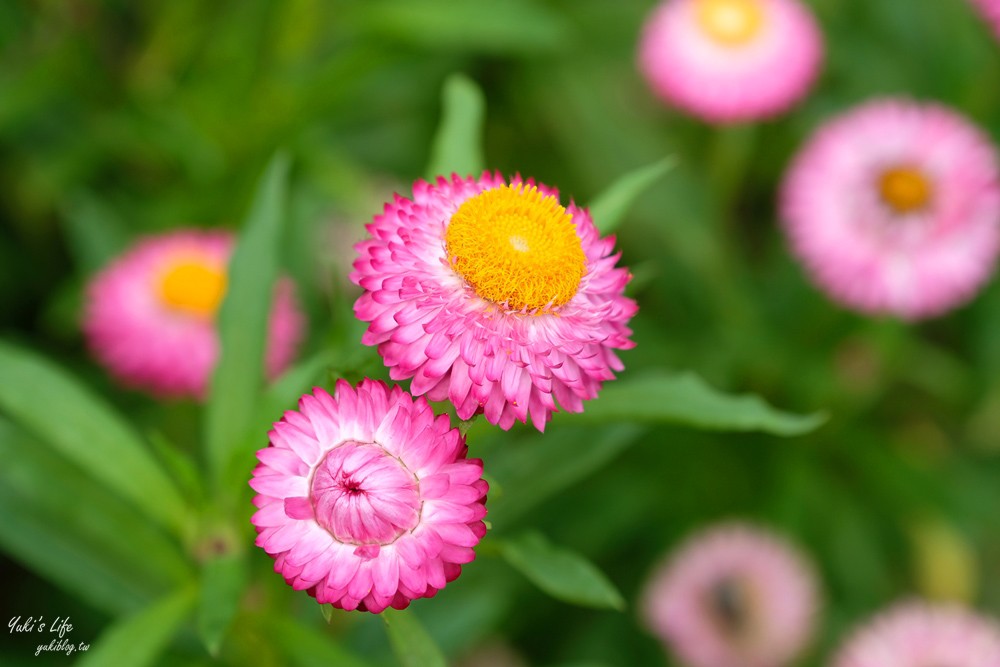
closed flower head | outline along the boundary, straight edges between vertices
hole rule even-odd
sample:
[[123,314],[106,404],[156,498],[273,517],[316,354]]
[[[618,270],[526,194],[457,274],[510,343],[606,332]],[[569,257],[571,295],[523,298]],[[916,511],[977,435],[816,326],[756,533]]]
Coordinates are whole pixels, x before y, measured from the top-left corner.
[[1000,245],[1000,176],[995,152],[987,137],[967,120],[946,108],[900,100],[879,100],[865,104],[829,122],[802,148],[785,177],[782,193],[783,220],[794,252],[802,259],[812,277],[831,297],[847,306],[869,314],[888,314],[912,320],[941,314],[970,299],[993,272]]
[[810,12],[797,0],[665,0],[656,9],[645,25],[639,47],[639,66],[655,92],[667,102],[709,122],[721,123],[753,120],[781,113],[805,95],[816,76],[822,56],[822,37]]
[[[227,268],[234,242],[231,234],[219,231],[182,230],[143,239],[96,276],[88,286],[83,325],[91,350],[113,375],[126,385],[147,390],[161,396],[202,398],[206,393],[210,377],[218,357],[218,335],[215,324],[218,310],[227,290]],[[302,328],[302,318],[295,303],[291,282],[282,279],[276,289],[269,322],[266,368],[270,375],[276,375],[291,362]]]
[[451,428],[447,415],[435,416],[424,398],[415,401],[398,387],[388,388],[384,383],[364,380],[356,389],[340,380],[333,398],[320,388],[301,398],[298,411],[288,412],[270,433],[270,446],[257,452],[260,461],[249,484],[259,493],[253,500],[258,509],[252,520],[258,531],[257,544],[275,559],[275,568],[296,590],[307,590],[318,602],[349,610],[358,609],[378,613],[390,606],[402,610],[415,598],[430,597],[461,573],[461,565],[474,559],[473,548],[487,531],[484,522],[487,485],[482,478],[482,461],[466,458],[467,448],[458,430]]
[[541,430],[558,404],[565,410],[578,412],[622,366],[614,351],[631,347],[627,323],[638,307],[622,293],[630,275],[618,267],[613,238],[601,238],[586,209],[561,205],[554,189],[517,179],[508,184],[498,175],[485,174],[480,178],[440,178],[433,184],[417,181],[412,200],[398,197],[367,227],[372,237],[360,243],[351,279],[366,291],[355,303],[355,314],[369,325],[362,342],[377,346],[394,380],[412,378],[411,392],[436,400],[452,400],[462,420],[480,412],[504,429],[529,418]]
[[644,593],[644,614],[648,627],[675,653],[682,663],[691,667],[784,667],[798,657],[812,636],[818,596],[813,570],[797,551],[777,536],[744,524],[723,524],[692,537],[655,572]]

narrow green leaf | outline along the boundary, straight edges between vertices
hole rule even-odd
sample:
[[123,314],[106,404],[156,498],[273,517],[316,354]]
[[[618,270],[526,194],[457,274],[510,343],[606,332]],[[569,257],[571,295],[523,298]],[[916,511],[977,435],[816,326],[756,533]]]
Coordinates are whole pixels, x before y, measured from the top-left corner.
[[390,608],[380,614],[384,622],[395,655],[403,667],[447,667],[447,662],[443,654],[421,624],[412,610],[400,611]]
[[593,564],[577,553],[552,545],[541,533],[529,532],[501,543],[501,552],[508,563],[523,574],[543,591],[558,599],[575,604],[592,607],[623,610],[625,606],[624,600],[616,588]]
[[108,207],[89,193],[81,192],[69,198],[61,207],[61,216],[70,251],[72,252],[78,271],[87,274],[99,270],[126,247],[127,237],[123,223]]
[[4,377],[0,385],[0,409],[45,444],[131,502],[148,516],[181,534],[189,512],[183,499],[169,478],[157,464],[138,435],[106,404],[58,367],[35,353],[0,341],[0,368],[4,368]]
[[217,482],[231,460],[236,457],[254,420],[254,412],[262,392],[267,325],[278,268],[278,252],[285,213],[288,161],[282,154],[274,158],[263,176],[230,263],[228,289],[219,313],[220,358],[212,379],[210,397],[206,410],[205,437],[209,468]]
[[146,436],[158,458],[179,488],[193,504],[204,499],[205,492],[199,470],[194,460],[190,455],[179,448],[162,433],[158,431],[148,431]]
[[296,408],[299,397],[311,391],[313,387],[324,383],[327,371],[336,357],[331,350],[326,349],[290,368],[272,383],[263,395],[260,407],[257,411],[259,418],[255,432],[266,433],[272,423],[280,419],[284,411]]
[[[359,658],[340,646],[333,636],[300,622],[272,613],[265,620],[264,627],[280,648],[282,652],[290,658],[292,664],[298,667],[369,667],[369,663]],[[321,606],[333,609],[330,605]]]
[[595,198],[588,208],[593,220],[602,234],[612,233],[617,228],[635,199],[660,178],[676,166],[677,160],[673,155],[634,170],[622,176]]
[[187,587],[174,593],[137,613],[117,621],[96,640],[91,648],[81,655],[81,659],[75,663],[79,667],[102,667],[110,665],[127,665],[131,667],[143,667],[154,663],[177,631],[192,607],[196,596],[194,587]]
[[240,553],[231,553],[210,558],[203,566],[201,590],[197,615],[197,629],[200,637],[211,655],[216,656],[237,612],[247,584],[247,565],[244,555]]
[[0,542],[31,569],[102,607],[117,612],[130,609],[190,579],[192,574],[180,546],[128,503],[111,493],[100,483],[87,477],[76,467],[38,443],[36,439],[0,417],[0,457],[5,463],[0,469],[0,501],[6,521],[0,529]]
[[584,412],[576,417],[577,421],[609,422],[618,421],[683,424],[707,430],[734,431],[762,431],[783,436],[803,435],[819,427],[827,419],[824,413],[801,415],[784,412],[771,407],[758,396],[749,394],[731,395],[717,391],[691,372],[678,373],[654,372],[637,377],[617,381],[606,386],[597,400],[593,401]]
[[482,92],[472,80],[460,74],[449,76],[444,85],[442,96],[442,118],[433,142],[427,177],[431,179],[456,173],[462,176],[479,174],[484,168],[485,162],[482,149],[482,135],[485,112],[485,100]]

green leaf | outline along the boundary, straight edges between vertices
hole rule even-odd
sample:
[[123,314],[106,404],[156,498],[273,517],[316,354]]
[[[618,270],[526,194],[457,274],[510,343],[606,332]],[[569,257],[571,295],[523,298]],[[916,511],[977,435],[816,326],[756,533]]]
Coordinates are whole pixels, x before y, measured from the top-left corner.
[[145,517],[105,488],[6,420],[0,418],[0,457],[5,463],[0,469],[0,511],[6,520],[0,524],[0,545],[31,569],[98,607],[116,613],[131,610],[191,578],[192,572],[179,546]]
[[197,629],[200,637],[211,655],[216,656],[239,608],[241,599],[246,589],[247,581],[247,565],[243,553],[230,553],[209,558],[202,568],[202,580],[197,619]]
[[[291,658],[291,663],[299,667],[369,667],[369,663],[357,657],[340,646],[331,635],[300,622],[275,614],[267,616],[263,625],[284,654]],[[330,605],[321,605],[332,608]]]
[[610,383],[603,389],[598,399],[590,403],[584,412],[573,417],[578,421],[608,422],[617,421],[682,424],[708,430],[733,431],[762,431],[783,436],[803,435],[819,427],[827,419],[824,413],[801,415],[784,412],[771,407],[755,394],[729,395],[715,390],[692,372],[670,373],[659,371]]
[[137,667],[153,664],[168,644],[177,631],[192,607],[196,597],[194,587],[187,587],[174,593],[137,613],[117,621],[98,638],[87,652],[81,654],[81,659],[76,663],[77,667],[103,667],[109,665],[125,665]]
[[421,624],[412,610],[400,611],[388,608],[380,614],[384,622],[394,652],[399,662],[405,667],[447,667],[447,662],[443,654]]
[[602,234],[607,234],[616,230],[635,199],[660,178],[676,166],[677,158],[671,156],[634,170],[622,176],[595,198],[588,208],[594,222]]
[[265,434],[274,422],[280,419],[284,411],[296,408],[299,397],[311,391],[314,386],[324,384],[326,373],[336,357],[331,350],[326,349],[290,368],[272,383],[263,395],[260,407],[257,411],[258,425],[254,430]]
[[4,369],[4,377],[0,385],[0,409],[49,447],[128,500],[150,517],[180,533],[184,531],[188,510],[179,492],[149,453],[140,437],[105,403],[58,367],[35,353],[0,341],[0,368]]
[[542,590],[558,599],[575,604],[599,608],[609,608],[621,611],[625,606],[624,599],[612,583],[591,563],[579,554],[553,545],[540,533],[530,532],[502,542],[500,546],[502,554],[509,564],[519,571]]
[[78,271],[87,274],[94,272],[103,267],[126,247],[127,237],[124,224],[113,212],[91,194],[80,192],[69,198],[61,207],[61,216],[69,248],[73,255]]
[[483,171],[485,163],[482,148],[482,135],[485,112],[485,100],[482,92],[473,81],[462,75],[456,74],[449,77],[445,82],[442,95],[442,119],[432,144],[431,158],[427,173],[429,179],[456,173],[461,176],[477,175]]
[[507,0],[489,5],[485,14],[483,3],[451,0],[370,0],[358,11],[357,18],[370,30],[393,40],[436,51],[442,51],[452,54],[456,51],[500,55],[536,53],[571,49],[569,24],[561,14],[541,3],[528,0]]
[[264,359],[268,319],[278,267],[278,251],[285,214],[288,160],[280,153],[271,162],[262,178],[230,263],[228,289],[219,313],[220,358],[212,379],[209,402],[206,408],[205,439],[210,471],[217,482],[232,460],[236,458],[255,419],[255,410],[261,395],[264,378]]

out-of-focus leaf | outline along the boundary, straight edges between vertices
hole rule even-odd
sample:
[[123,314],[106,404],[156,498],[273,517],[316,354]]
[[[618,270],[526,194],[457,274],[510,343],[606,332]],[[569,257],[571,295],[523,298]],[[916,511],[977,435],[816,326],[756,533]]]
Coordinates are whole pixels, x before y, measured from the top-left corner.
[[675,157],[671,156],[634,170],[622,176],[595,198],[588,208],[594,222],[602,234],[612,233],[618,227],[634,200],[661,177],[673,168],[677,161]]
[[629,424],[620,424],[599,428],[580,428],[567,425],[549,432],[507,443],[488,457],[487,468],[503,489],[516,489],[516,493],[505,493],[498,499],[490,499],[490,518],[498,528],[503,527],[542,501],[588,476],[606,465],[634,442],[642,431],[641,427]]
[[521,54],[563,50],[569,47],[570,27],[563,17],[543,4],[529,0],[510,0],[490,4],[485,12],[481,3],[464,0],[374,0],[364,4],[364,11],[356,15],[370,30],[402,42],[437,51],[453,52],[457,50],[498,55]]
[[1,505],[7,520],[0,528],[0,543],[33,570],[89,600],[97,606],[116,612],[130,609],[189,579],[192,573],[178,545],[146,518],[105,488],[6,420],[0,418],[0,459],[6,462],[0,469]]
[[216,656],[237,611],[247,583],[247,565],[243,553],[231,553],[210,558],[203,566],[201,590],[197,615],[197,630],[209,653]]
[[599,608],[624,609],[625,601],[612,583],[588,560],[576,553],[553,545],[540,533],[530,532],[502,541],[500,546],[502,555],[508,562],[542,590],[558,599],[575,604]]
[[203,500],[205,491],[197,466],[191,456],[181,450],[163,434],[157,431],[150,431],[146,435],[154,451],[188,499]]
[[125,247],[127,236],[122,223],[106,206],[90,194],[82,192],[71,197],[63,204],[61,214],[70,250],[73,254],[78,270],[86,274],[96,271],[105,265]]
[[194,587],[186,587],[157,602],[143,610],[116,622],[99,637],[87,652],[81,654],[81,659],[75,664],[79,667],[103,667],[113,665],[137,667],[153,664],[172,638],[193,606],[196,596]]
[[346,667],[369,667],[370,663],[359,658],[340,646],[334,637],[300,622],[294,621],[284,616],[274,614],[267,617],[265,626],[284,654],[290,658],[291,663],[299,667],[325,667],[329,666]]
[[264,359],[268,319],[278,267],[278,250],[285,213],[288,161],[283,155],[278,155],[271,162],[262,178],[230,263],[228,289],[219,313],[218,322],[221,348],[219,361],[212,378],[210,398],[206,409],[205,438],[210,469],[217,480],[242,445],[254,418],[264,379]]
[[777,410],[755,395],[728,395],[714,389],[693,373],[678,373],[656,372],[636,377],[617,381],[606,386],[597,400],[591,402],[583,413],[572,418],[581,421],[595,421],[602,422],[620,420],[633,422],[678,423],[709,430],[736,431],[762,431],[783,436],[805,435],[819,426],[826,420],[825,414],[798,415]]
[[270,385],[262,397],[261,406],[257,411],[259,425],[255,427],[254,432],[266,433],[273,422],[280,419],[284,411],[296,408],[297,401],[303,394],[308,393],[318,383],[322,383],[327,369],[331,366],[335,357],[332,351],[326,349],[299,363],[289,369]]
[[442,97],[442,118],[433,142],[430,162],[426,176],[431,179],[456,173],[462,176],[479,174],[485,167],[482,146],[482,129],[485,113],[485,100],[482,92],[473,81],[462,75],[453,75],[445,81]]
[[183,531],[188,511],[179,492],[148,452],[140,437],[106,404],[58,367],[35,353],[0,341],[0,366],[3,370],[3,380],[0,384],[0,409],[50,447],[125,498],[153,519],[179,532]]
[[433,640],[427,633],[412,610],[400,611],[390,608],[381,613],[394,653],[403,667],[447,667],[447,662],[444,656]]

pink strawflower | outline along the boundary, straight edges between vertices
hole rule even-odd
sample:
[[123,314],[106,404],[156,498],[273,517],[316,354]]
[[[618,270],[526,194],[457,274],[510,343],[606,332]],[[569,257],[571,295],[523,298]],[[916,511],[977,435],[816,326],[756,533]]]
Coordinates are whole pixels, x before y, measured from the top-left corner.
[[1000,667],[1000,629],[995,622],[959,606],[938,605],[922,602],[912,601],[898,604],[878,616],[867,625],[857,630],[840,649],[831,663],[832,667]]
[[270,433],[270,446],[256,453],[260,461],[249,484],[258,493],[253,502],[259,509],[251,519],[259,534],[256,543],[275,559],[275,568],[296,590],[307,590],[318,602],[349,610],[356,609],[379,613],[389,606],[402,610],[414,599],[431,596],[461,574],[461,565],[475,559],[473,548],[487,531],[483,521],[488,484],[482,479],[482,460],[468,459],[465,441],[446,415],[436,416],[424,398],[415,400],[396,385],[390,390],[384,383],[366,379],[355,389],[341,379],[333,397],[319,388],[301,398],[298,411],[288,411]]
[[983,16],[992,28],[995,35],[1000,39],[1000,0],[972,0],[972,2],[979,10]]
[[[152,392],[159,396],[204,398],[219,352],[215,316],[226,291],[228,262],[234,246],[233,234],[222,231],[183,230],[143,238],[93,278],[87,289],[82,326],[92,353],[122,384]],[[303,319],[297,308],[291,282],[283,279],[277,286],[270,316],[265,368],[270,376],[276,375],[292,361],[303,327]]]
[[438,178],[434,184],[417,181],[412,200],[398,196],[367,226],[372,237],[360,243],[351,280],[366,290],[354,305],[357,317],[370,325],[362,340],[377,347],[394,380],[413,378],[410,391],[436,401],[451,400],[463,420],[482,410],[488,421],[509,430],[515,419],[525,422],[529,416],[541,431],[559,402],[562,409],[577,413],[623,365],[613,350],[633,347],[627,322],[637,310],[636,303],[622,294],[631,274],[616,265],[613,237],[601,238],[586,208],[560,206],[556,190],[516,178],[508,186],[499,174],[486,173],[480,178]]
[[643,611],[647,625],[688,667],[779,667],[787,665],[799,655],[812,637],[818,602],[817,584],[811,566],[797,551],[782,539],[758,528],[738,523],[727,523],[709,529],[690,538],[656,570],[644,593]]
[[889,99],[869,102],[827,123],[797,155],[783,183],[782,206],[785,225],[794,252],[803,260],[811,276],[831,297],[847,306],[871,314],[891,314],[909,320],[938,315],[970,299],[993,272],[1000,243],[1000,185],[996,155],[987,137],[967,120],[942,106]]
[[667,102],[709,122],[727,123],[760,119],[782,113],[805,95],[816,77],[822,58],[822,36],[810,11],[798,0],[666,0],[658,6],[645,24],[639,46],[639,66],[655,92]]

